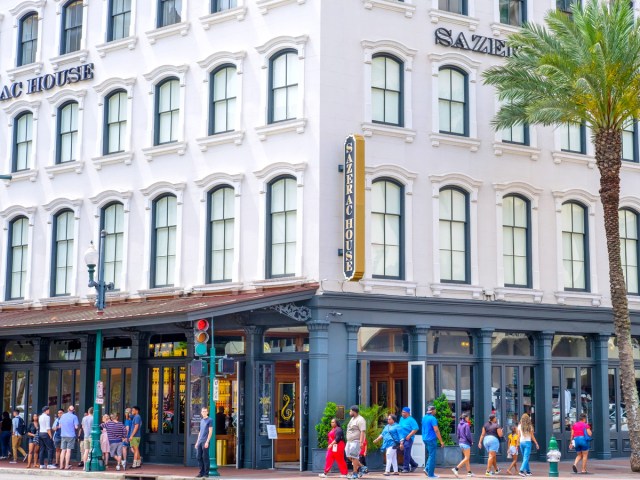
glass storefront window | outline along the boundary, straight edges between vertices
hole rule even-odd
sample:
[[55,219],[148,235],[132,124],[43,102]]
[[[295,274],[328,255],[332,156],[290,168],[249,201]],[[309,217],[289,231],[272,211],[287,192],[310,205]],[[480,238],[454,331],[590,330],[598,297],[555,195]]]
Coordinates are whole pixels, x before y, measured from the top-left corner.
[[573,367],[564,367],[564,385],[561,394],[561,401],[563,402],[564,410],[564,416],[563,423],[565,431],[569,431],[572,424],[576,421],[577,415],[577,394],[576,390],[577,386],[577,368]]
[[239,332],[225,331],[214,331],[214,343],[216,355],[244,355],[245,351],[245,339],[243,334]]
[[3,376],[2,395],[2,411],[11,412],[14,407],[19,411],[21,416],[25,419],[25,412],[33,412],[32,401],[32,396],[30,380],[30,372],[27,370],[14,371],[4,372]]
[[153,335],[150,340],[149,347],[149,356],[153,358],[176,357],[185,357],[187,354],[187,344],[186,335],[182,334],[163,334],[159,335]]
[[563,334],[554,335],[552,347],[552,357],[590,358],[591,356],[591,344],[590,340],[587,336]]
[[523,333],[507,332],[495,332],[492,337],[492,355],[521,356],[533,356],[533,341],[531,336]]
[[451,431],[455,431],[455,419],[458,418],[456,407],[458,398],[457,397],[457,370],[456,365],[444,365],[441,367],[440,382],[441,393],[445,395],[449,404],[452,414],[451,423]]
[[616,378],[615,369],[608,369],[608,393],[609,429],[612,431],[616,431],[618,428],[617,421],[618,415],[618,411],[623,409],[617,405],[619,405],[618,401],[616,397]]
[[436,397],[435,369],[435,365],[426,365],[426,382],[425,389],[426,401],[426,405],[432,405]]
[[522,382],[523,394],[522,399],[523,413],[529,414],[534,425],[535,425],[535,375],[533,367],[523,367],[522,376]]
[[561,415],[560,392],[560,368],[556,367],[552,367],[552,412],[553,432],[560,432],[561,428]]
[[[593,399],[592,376],[592,368],[580,368],[580,377],[579,414],[583,413],[587,415],[587,423],[593,422]],[[576,418],[580,418],[578,414]]]
[[460,387],[461,405],[461,413],[466,413],[471,422],[471,431],[474,432],[474,399],[473,394],[474,390],[473,375],[473,367],[469,365],[464,365],[460,367],[461,369]]
[[110,338],[105,338],[103,344],[103,350],[102,359],[130,359],[132,355],[132,342],[130,338],[120,337],[112,337]]
[[444,330],[430,330],[428,333],[428,354],[459,355],[469,355],[473,354],[473,343],[471,335],[466,331]]
[[299,352],[309,352],[309,336],[307,327],[285,327],[283,328],[272,328],[267,330],[264,335],[264,340],[263,353],[276,353]]
[[52,361],[76,361],[81,360],[81,343],[77,340],[52,340],[50,347],[50,354],[49,359]]
[[404,330],[400,328],[370,327],[360,327],[358,330],[358,352],[381,353],[409,353],[409,334]]
[[[619,352],[618,348],[617,339],[614,335],[608,339],[608,358],[613,359],[619,359]],[[633,355],[634,360],[640,360],[640,340],[636,337],[632,337]]]
[[58,387],[59,381],[59,370],[53,370],[49,372],[48,398],[48,405],[51,407],[57,407],[59,400],[59,391]]
[[4,361],[7,362],[29,362],[34,360],[34,349],[33,342],[29,341],[11,341],[6,344],[5,348]]
[[2,405],[3,411],[10,411],[12,407],[11,403],[12,397],[12,389],[13,385],[14,373],[12,372],[4,372],[3,395],[3,400]]

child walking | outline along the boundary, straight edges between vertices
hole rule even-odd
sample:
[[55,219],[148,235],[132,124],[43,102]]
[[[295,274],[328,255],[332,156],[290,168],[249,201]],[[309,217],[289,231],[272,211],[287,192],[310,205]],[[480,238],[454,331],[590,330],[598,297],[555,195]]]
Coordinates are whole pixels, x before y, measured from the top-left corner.
[[515,474],[518,470],[517,464],[519,448],[520,441],[518,433],[517,426],[513,425],[511,428],[511,434],[508,435],[508,457],[512,458],[512,462],[506,471],[507,474],[511,474],[513,468],[513,474]]

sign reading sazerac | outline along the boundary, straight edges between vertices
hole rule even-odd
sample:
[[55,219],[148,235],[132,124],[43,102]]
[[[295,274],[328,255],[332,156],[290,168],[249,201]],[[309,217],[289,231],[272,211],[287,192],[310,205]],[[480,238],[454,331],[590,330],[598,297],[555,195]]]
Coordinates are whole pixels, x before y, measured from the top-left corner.
[[442,46],[478,52],[501,57],[508,57],[512,55],[513,51],[507,44],[505,40],[501,40],[474,34],[468,39],[462,31],[455,36],[452,31],[443,27],[435,29],[435,43]]
[[343,233],[343,270],[346,281],[358,281],[364,276],[364,198],[365,168],[364,151],[365,147],[364,138],[360,135],[350,135],[345,139],[344,188]]
[[15,82],[10,85],[3,86],[0,92],[0,101],[6,101],[20,97],[23,93],[27,95],[47,91],[56,87],[60,88],[66,85],[95,78],[94,77],[94,64],[90,63],[84,65],[72,67],[64,70],[59,71],[54,74],[47,74],[22,81]]

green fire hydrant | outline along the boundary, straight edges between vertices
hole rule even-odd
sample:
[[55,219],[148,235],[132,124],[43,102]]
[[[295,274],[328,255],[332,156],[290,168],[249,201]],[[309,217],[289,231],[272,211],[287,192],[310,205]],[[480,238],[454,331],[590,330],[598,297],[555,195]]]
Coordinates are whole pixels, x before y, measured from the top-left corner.
[[556,440],[554,436],[552,436],[549,442],[547,453],[547,460],[549,464],[549,477],[559,477],[558,466],[561,457],[561,453],[558,449],[558,445]]

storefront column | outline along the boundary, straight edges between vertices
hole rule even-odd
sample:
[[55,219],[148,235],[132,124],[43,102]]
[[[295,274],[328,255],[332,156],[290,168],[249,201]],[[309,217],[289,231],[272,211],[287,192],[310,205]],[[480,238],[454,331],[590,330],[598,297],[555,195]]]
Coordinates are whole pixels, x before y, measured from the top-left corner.
[[[609,425],[608,358],[608,342],[611,334],[597,334],[593,336],[593,341],[596,365],[594,369],[593,384],[593,418],[589,419],[590,423],[595,426]],[[593,435],[593,441],[595,453],[595,457],[601,459],[611,459],[610,440],[610,428],[597,428],[597,435]]]
[[417,325],[411,328],[411,338],[412,348],[411,352],[414,360],[419,361],[426,361],[427,357],[427,335],[429,330],[429,326],[423,325]]
[[137,405],[147,413],[146,410],[148,407],[147,391],[146,389],[147,385],[146,378],[141,366],[142,359],[146,357],[148,349],[149,334],[134,331],[131,334],[132,347],[131,358],[132,373],[131,371],[131,406]]
[[543,461],[546,461],[546,454],[548,445],[550,438],[553,434],[553,411],[551,403],[552,395],[552,345],[554,332],[548,331],[543,331],[538,334],[538,355],[539,365],[536,370],[535,383],[535,407],[536,437],[540,446],[538,453],[538,458]]
[[347,405],[352,405],[357,403],[357,348],[358,332],[361,325],[356,323],[346,323],[345,327],[347,331],[347,390],[346,401]]
[[92,380],[94,375],[93,368],[93,364],[95,353],[95,337],[92,335],[85,335],[80,337],[81,347],[81,353],[80,376],[81,380],[79,404],[83,411],[81,412],[76,412],[80,420],[83,414],[87,411],[89,407],[93,405],[93,392],[89,389],[92,385]]
[[[474,425],[476,425],[474,436],[474,440],[478,439],[480,435],[482,426],[487,420],[492,411],[492,374],[492,337],[494,330],[489,328],[484,328],[477,331],[478,371],[478,387],[476,390],[476,406],[474,416]],[[479,453],[478,458],[482,463],[486,462],[487,455],[484,447]]]
[[[317,447],[317,433],[315,429],[316,423],[321,419],[323,411],[328,400],[328,359],[329,343],[328,332],[329,322],[325,320],[315,319],[307,323],[309,334],[309,443],[310,449]],[[311,455],[308,469],[312,469],[312,457]]]
[[33,404],[34,412],[29,412],[41,414],[41,409],[44,405],[48,405],[48,399],[47,395],[48,381],[47,371],[46,367],[49,353],[49,338],[40,338],[38,339],[33,339],[34,345],[34,358],[32,384],[33,386]]
[[259,407],[257,396],[257,385],[255,385],[257,362],[263,351],[263,339],[264,327],[252,325],[244,327],[245,335],[245,353],[246,357],[245,376],[245,401],[244,406],[245,410],[244,421],[244,444],[243,467],[253,469],[255,465],[254,461],[257,454],[256,449],[256,433],[258,429],[256,414],[255,413]]

